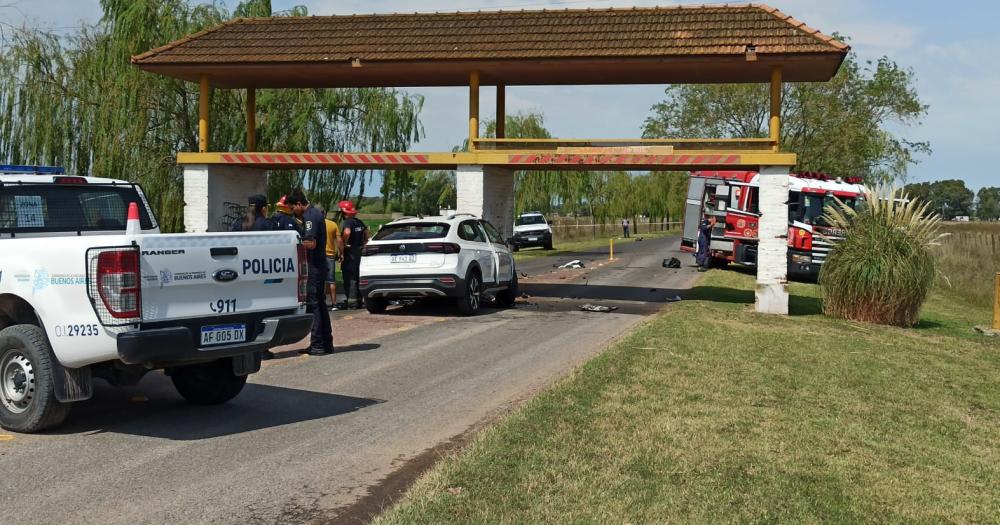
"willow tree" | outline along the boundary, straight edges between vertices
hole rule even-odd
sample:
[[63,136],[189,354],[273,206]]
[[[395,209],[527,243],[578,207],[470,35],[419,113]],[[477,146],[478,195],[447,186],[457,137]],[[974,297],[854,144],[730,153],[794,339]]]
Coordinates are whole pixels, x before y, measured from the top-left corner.
[[[197,151],[198,86],[141,71],[131,66],[130,57],[165,43],[218,24],[234,16],[307,16],[304,6],[273,14],[269,0],[253,0],[241,3],[230,14],[221,2],[191,6],[186,0],[100,0],[104,15],[98,24],[85,25],[72,35],[60,38],[40,30],[22,29],[5,34],[0,48],[0,160],[15,163],[64,165],[72,172],[127,179],[143,185],[167,232],[182,229],[182,172],[175,162],[178,151]],[[275,151],[342,151],[385,150],[405,151],[423,133],[419,120],[423,99],[390,89],[313,89],[309,90],[261,90],[258,95],[259,127],[258,148]],[[356,191],[359,196],[372,181],[372,172],[313,170],[302,172],[275,172],[268,178],[271,199],[302,183],[325,206]],[[213,122],[211,142],[216,150],[242,150],[245,146],[244,91],[214,90],[212,101]]]

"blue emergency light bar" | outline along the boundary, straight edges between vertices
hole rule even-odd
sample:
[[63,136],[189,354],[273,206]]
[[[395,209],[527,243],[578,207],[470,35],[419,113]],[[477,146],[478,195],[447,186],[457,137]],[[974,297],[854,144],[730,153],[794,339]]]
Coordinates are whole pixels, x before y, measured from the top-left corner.
[[0,174],[29,174],[60,175],[65,174],[65,168],[57,166],[44,166],[22,165],[0,165]]

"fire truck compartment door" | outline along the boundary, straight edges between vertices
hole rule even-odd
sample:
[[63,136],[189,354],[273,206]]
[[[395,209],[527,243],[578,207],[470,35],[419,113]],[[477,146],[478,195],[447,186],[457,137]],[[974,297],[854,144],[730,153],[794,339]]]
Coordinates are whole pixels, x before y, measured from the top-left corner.
[[682,235],[684,240],[696,243],[698,236],[698,226],[701,220],[703,214],[705,187],[706,189],[706,179],[693,177],[689,181],[688,191],[685,209],[683,231]]

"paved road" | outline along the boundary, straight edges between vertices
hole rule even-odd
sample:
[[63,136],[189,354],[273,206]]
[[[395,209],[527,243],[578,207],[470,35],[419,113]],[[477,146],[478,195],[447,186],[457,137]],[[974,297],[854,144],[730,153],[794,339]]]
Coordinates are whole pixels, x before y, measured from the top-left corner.
[[[691,285],[692,269],[670,270],[661,267],[661,259],[676,254],[677,238],[643,241],[617,248],[617,260],[608,264],[606,250],[569,257],[534,259],[521,263],[522,287],[530,297],[513,310],[492,310],[473,318],[454,317],[450,310],[416,305],[398,308],[381,317],[355,312],[335,314],[336,342],[344,352],[324,357],[300,356],[291,348],[266,364],[234,402],[220,407],[193,407],[183,403],[163,374],[150,374],[134,389],[116,389],[97,384],[94,399],[77,405],[64,427],[46,435],[18,435],[0,441],[0,523],[192,523],[353,522],[363,520],[450,446],[463,441],[476,427],[495,418],[597,353],[639,321]],[[620,310],[609,314],[580,312],[578,306],[587,302],[618,306]],[[582,270],[554,270],[552,265],[579,257],[588,267]]]

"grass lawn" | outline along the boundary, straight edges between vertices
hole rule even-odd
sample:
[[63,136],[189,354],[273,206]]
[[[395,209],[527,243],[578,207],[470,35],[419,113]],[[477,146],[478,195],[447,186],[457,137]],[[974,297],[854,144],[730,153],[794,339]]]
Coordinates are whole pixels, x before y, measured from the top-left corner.
[[[609,247],[610,243],[610,238],[600,238],[566,242],[555,242],[553,251],[535,248],[526,248],[514,254],[516,262],[546,256],[564,256]],[[634,242],[639,237],[649,239],[678,234],[680,230],[666,230],[661,232],[657,232],[637,234],[627,239],[616,237],[614,242],[616,247],[622,244]]]
[[998,523],[1000,506],[1000,342],[972,334],[971,325],[988,323],[990,311],[933,296],[918,328],[906,330],[844,322],[821,316],[817,286],[793,284],[792,317],[762,316],[751,311],[753,282],[750,276],[730,271],[711,271],[685,301],[676,304],[496,426],[482,432],[466,450],[443,461],[415,485],[403,501],[378,519],[376,523],[522,523],[917,522]]

